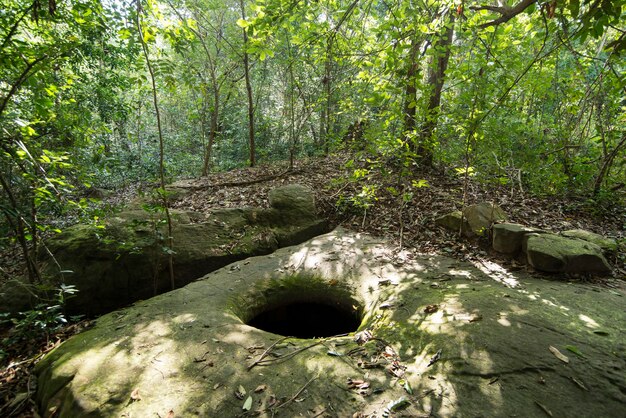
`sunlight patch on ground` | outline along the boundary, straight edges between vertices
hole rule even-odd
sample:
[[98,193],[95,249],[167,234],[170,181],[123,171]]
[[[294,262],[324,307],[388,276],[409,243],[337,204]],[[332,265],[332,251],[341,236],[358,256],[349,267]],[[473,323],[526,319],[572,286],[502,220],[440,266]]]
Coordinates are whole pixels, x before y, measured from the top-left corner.
[[470,272],[466,270],[462,270],[450,269],[447,274],[454,276],[460,276],[469,279],[471,278],[471,272]]
[[583,314],[579,314],[579,319],[583,321],[587,327],[592,328],[599,328],[600,326],[596,321],[589,317]]
[[254,345],[254,341],[251,339],[251,335],[249,331],[258,331],[258,329],[247,325],[243,325],[240,329],[247,332],[230,331],[227,335],[223,337],[223,341],[228,343],[237,344],[246,347],[249,345]]
[[117,348],[115,344],[111,344],[99,349],[88,350],[85,354],[80,356],[81,365],[80,366],[81,374],[92,377],[97,375],[102,370],[102,365],[107,363],[111,359],[118,356],[116,352]]
[[488,260],[480,259],[477,261],[472,261],[472,264],[478,269],[494,280],[510,288],[517,288],[520,284],[517,278],[508,271],[505,268],[498,264]]
[[549,306],[557,308],[565,311],[569,311],[570,310],[568,307],[561,305],[555,303],[547,299],[543,298],[541,299],[542,303],[543,303]]
[[508,318],[508,313],[506,312],[500,312],[497,321],[500,325],[508,327],[512,326],[511,325],[511,323]]
[[183,314],[176,317],[171,320],[176,324],[183,325],[190,324],[196,321],[197,319],[196,315],[191,314],[187,313],[188,314]]

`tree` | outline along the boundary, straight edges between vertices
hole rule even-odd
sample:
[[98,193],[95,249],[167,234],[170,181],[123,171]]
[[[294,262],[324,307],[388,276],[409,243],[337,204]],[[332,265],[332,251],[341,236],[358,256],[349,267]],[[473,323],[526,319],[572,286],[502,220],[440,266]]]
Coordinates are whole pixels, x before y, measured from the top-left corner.
[[[249,153],[249,163],[252,168],[256,165],[255,129],[254,128],[254,104],[252,92],[252,86],[250,76],[250,67],[248,50],[247,49],[249,44],[248,39],[247,26],[242,27],[243,39],[243,62],[245,86],[247,95],[248,107],[248,127]],[[243,0],[239,0],[242,21],[246,22],[246,15]]]

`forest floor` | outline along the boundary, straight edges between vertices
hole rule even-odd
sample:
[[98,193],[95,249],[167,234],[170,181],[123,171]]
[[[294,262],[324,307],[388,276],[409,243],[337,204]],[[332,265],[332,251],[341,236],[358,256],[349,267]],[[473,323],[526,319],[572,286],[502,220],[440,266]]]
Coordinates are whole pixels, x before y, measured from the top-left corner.
[[[285,165],[268,165],[213,174],[205,178],[188,180],[195,191],[172,203],[175,208],[200,212],[213,208],[252,206],[269,207],[268,192],[278,186],[296,183],[305,185],[314,190],[319,213],[334,227],[340,225],[348,229],[386,238],[398,248],[419,253],[438,253],[464,261],[477,262],[495,262],[512,271],[526,270],[531,274],[542,276],[527,266],[501,256],[489,249],[488,240],[469,241],[435,225],[435,219],[464,205],[486,201],[496,203],[508,214],[510,221],[556,232],[569,229],[581,228],[620,240],[622,244],[621,251],[610,261],[614,268],[614,276],[606,278],[569,276],[568,280],[590,282],[626,294],[626,256],[624,252],[626,213],[623,207],[601,208],[581,199],[531,196],[519,187],[484,185],[471,180],[465,185],[463,177],[434,170],[401,177],[390,167],[384,176],[380,170],[371,170],[358,180],[353,175],[355,168],[369,168],[366,160],[354,160],[349,169],[345,166],[353,157],[344,154],[334,156],[297,161],[293,170],[287,170]],[[64,329],[42,341],[24,340],[17,346],[5,348],[7,354],[0,365],[0,414],[4,416],[34,416],[34,405],[30,398],[33,385],[30,369],[39,357],[88,325],[87,321]],[[6,249],[0,256],[4,276],[12,275],[20,269],[17,249]],[[120,190],[103,200],[104,204],[111,207],[120,206],[136,197],[138,191],[136,186]],[[368,200],[362,193],[364,185],[376,187],[376,197]],[[402,198],[405,191],[413,194],[409,202]],[[422,180],[423,187],[410,187]]]

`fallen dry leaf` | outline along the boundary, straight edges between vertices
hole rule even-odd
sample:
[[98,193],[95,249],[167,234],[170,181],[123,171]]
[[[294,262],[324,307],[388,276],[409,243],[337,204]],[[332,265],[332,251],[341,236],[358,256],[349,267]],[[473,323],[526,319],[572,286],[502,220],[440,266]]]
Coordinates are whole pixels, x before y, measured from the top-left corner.
[[439,305],[435,304],[430,304],[432,305],[427,305],[424,309],[424,313],[429,314],[431,314],[437,312],[439,308]]
[[265,391],[267,389],[267,385],[266,384],[262,384],[258,386],[257,386],[254,391],[255,393],[259,393]]
[[553,415],[552,413],[547,407],[536,401],[535,402],[535,403],[544,413],[550,417],[554,416]]
[[571,377],[571,380],[579,387],[583,390],[588,391],[587,387],[579,380],[573,377]]
[[355,334],[354,341],[359,345],[361,345],[365,343],[370,340],[373,336],[370,330],[365,330]]
[[130,397],[132,401],[138,401],[142,399],[139,393],[139,389],[137,388],[131,392],[131,393]]
[[569,363],[569,358],[561,353],[558,349],[552,346],[549,346],[549,350],[551,351],[554,356],[560,360],[565,363]]
[[243,399],[247,392],[246,392],[245,388],[241,385],[240,384],[238,389],[235,393],[235,395],[238,399],[243,400]]
[[436,353],[430,360],[427,366],[428,367],[440,360],[442,354],[442,350],[440,348]]

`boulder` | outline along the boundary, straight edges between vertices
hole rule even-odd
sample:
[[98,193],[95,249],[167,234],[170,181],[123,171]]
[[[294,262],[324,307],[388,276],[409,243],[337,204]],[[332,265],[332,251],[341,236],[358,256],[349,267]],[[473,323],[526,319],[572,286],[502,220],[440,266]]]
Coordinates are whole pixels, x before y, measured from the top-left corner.
[[461,228],[461,223],[465,221],[466,222],[463,218],[463,215],[461,211],[454,211],[437,218],[435,221],[436,224],[452,231],[458,232]]
[[269,194],[269,201],[272,208],[281,211],[282,214],[292,218],[314,218],[316,215],[316,209],[313,192],[308,188],[298,184],[294,184],[272,189]]
[[568,238],[553,234],[530,234],[527,239],[526,246],[526,251],[528,263],[537,270],[548,272],[584,273],[607,274],[611,272],[611,268],[602,253],[602,249],[598,246],[592,243],[577,239]]
[[466,206],[463,210],[463,214],[469,227],[464,233],[468,236],[478,235],[479,236],[485,235],[493,223],[507,220],[506,214],[498,205],[487,202],[483,202],[478,204]]
[[[79,292],[66,302],[68,313],[98,315],[172,289],[168,265],[168,252],[172,251],[176,287],[181,287],[202,276],[233,262],[253,256],[271,253],[281,247],[297,244],[327,231],[326,221],[315,217],[312,192],[299,189],[300,205],[288,205],[286,201],[276,209],[242,208],[218,209],[205,214],[171,209],[173,249],[167,247],[167,228],[163,215],[132,208],[106,220],[102,227],[81,224],[70,227],[46,243],[53,257],[40,254],[44,264],[43,271],[47,281],[54,286],[61,284],[74,285]],[[14,313],[29,308],[28,298],[20,298],[11,293],[0,291],[0,309]]]
[[560,234],[565,237],[571,238],[575,238],[590,242],[597,245],[602,248],[605,253],[613,253],[617,251],[618,247],[616,239],[607,238],[601,235],[588,231],[581,229],[570,230],[561,232]]
[[457,231],[461,230],[466,237],[482,236],[489,230],[494,222],[505,221],[507,217],[503,210],[497,205],[486,202],[467,206],[462,211],[454,211],[440,217],[435,220],[436,224],[452,231]]
[[495,250],[501,253],[512,255],[514,255],[522,251],[523,240],[526,235],[533,232],[539,232],[539,229],[527,227],[523,225],[510,223],[501,223],[493,226],[493,240],[492,245]]

